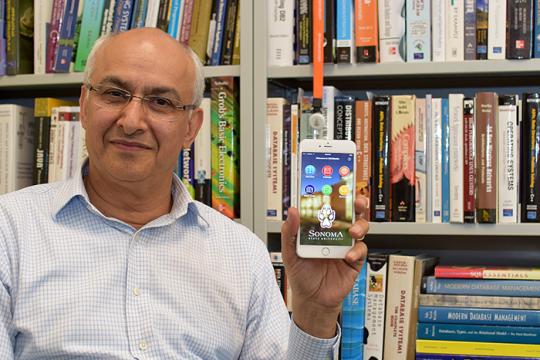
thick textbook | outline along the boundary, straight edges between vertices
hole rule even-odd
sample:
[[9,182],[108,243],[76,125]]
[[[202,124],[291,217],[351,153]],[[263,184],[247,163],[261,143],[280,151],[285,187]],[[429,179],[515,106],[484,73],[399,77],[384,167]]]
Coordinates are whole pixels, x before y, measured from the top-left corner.
[[490,309],[462,307],[447,307],[423,306],[418,307],[418,321],[421,323],[440,323],[463,324],[490,325],[523,326],[540,326],[540,311],[536,310],[506,309]]
[[502,343],[513,343],[536,344],[540,344],[540,327],[524,326],[506,326],[484,325],[451,324],[441,323],[419,323],[417,331],[417,339],[424,339],[459,341],[493,342]]
[[481,279],[501,279],[540,280],[540,268],[510,267],[469,266],[461,266],[439,265],[435,267],[435,277],[440,278],[458,278]]
[[523,296],[540,297],[540,281],[530,280],[495,280],[473,279],[450,279],[436,278],[433,276],[428,276],[423,279],[423,293],[459,294],[480,295],[515,296]]
[[450,341],[436,340],[429,340],[420,339],[416,341],[417,353],[424,353],[447,354],[453,354],[460,355],[464,354],[471,355],[481,355],[485,356],[492,355],[497,356],[530,357],[537,359],[540,357],[540,345],[526,344],[497,343],[487,342]]
[[502,296],[461,295],[447,294],[420,294],[419,299],[420,305],[431,306],[445,306],[464,307],[487,308],[527,309],[531,309],[540,310],[540,298],[534,297]]

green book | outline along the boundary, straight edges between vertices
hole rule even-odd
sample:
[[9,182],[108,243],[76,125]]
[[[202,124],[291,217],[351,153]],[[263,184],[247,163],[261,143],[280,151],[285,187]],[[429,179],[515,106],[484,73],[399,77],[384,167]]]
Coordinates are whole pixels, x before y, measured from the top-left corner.
[[75,60],[75,71],[80,72],[84,71],[87,59],[94,43],[100,35],[102,22],[102,18],[104,10],[104,0],[85,0],[84,5],[83,15],[80,33]]

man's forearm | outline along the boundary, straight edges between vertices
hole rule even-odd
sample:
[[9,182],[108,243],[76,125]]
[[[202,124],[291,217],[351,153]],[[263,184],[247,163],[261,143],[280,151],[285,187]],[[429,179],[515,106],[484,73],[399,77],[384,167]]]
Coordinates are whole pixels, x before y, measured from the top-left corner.
[[296,325],[303,331],[312,336],[324,339],[328,339],[333,338],[336,334],[337,319],[340,311],[339,307],[334,309],[322,308],[316,305],[309,303],[299,303],[293,302],[293,319]]

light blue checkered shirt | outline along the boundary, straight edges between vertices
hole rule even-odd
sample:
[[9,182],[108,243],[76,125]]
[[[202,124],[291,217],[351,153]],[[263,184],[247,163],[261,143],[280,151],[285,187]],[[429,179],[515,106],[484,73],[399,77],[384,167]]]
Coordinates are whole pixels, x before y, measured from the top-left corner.
[[304,333],[291,322],[278,289],[268,254],[263,243],[246,228],[228,219],[212,209],[192,200],[178,178],[174,178],[172,211],[137,230],[120,220],[105,217],[89,201],[81,174],[71,181],[36,186],[0,196],[0,359],[242,359],[325,359],[337,345],[339,336],[328,340],[314,338]]

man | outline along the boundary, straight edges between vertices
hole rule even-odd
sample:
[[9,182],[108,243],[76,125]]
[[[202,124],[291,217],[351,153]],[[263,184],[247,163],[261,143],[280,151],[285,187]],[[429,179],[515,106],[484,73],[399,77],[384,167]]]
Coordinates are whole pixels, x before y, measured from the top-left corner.
[[[273,271],[264,245],[248,230],[202,204],[192,201],[173,171],[179,151],[192,143],[201,125],[202,113],[198,106],[203,92],[201,68],[192,52],[158,29],[137,29],[107,38],[96,45],[89,59],[80,98],[82,125],[85,129],[89,158],[78,176],[65,182],[36,186],[3,196],[0,200],[0,359],[134,359],[310,359],[325,358],[337,343],[336,321],[341,302],[351,288],[366,253],[366,247],[360,240],[343,261],[301,260],[295,254],[294,238],[299,226],[298,212],[293,208],[282,229],[282,249],[295,298],[292,324],[276,285]],[[354,237],[362,239],[367,230],[367,222],[360,220],[350,230]],[[359,200],[357,211],[366,210]]]

